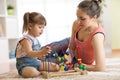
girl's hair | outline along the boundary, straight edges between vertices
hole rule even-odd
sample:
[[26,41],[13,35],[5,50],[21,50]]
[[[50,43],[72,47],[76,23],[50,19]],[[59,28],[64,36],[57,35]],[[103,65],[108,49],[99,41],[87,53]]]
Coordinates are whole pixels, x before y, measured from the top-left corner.
[[88,14],[91,18],[96,15],[98,19],[99,15],[100,17],[101,10],[100,3],[102,3],[102,0],[85,0],[81,2],[78,6],[79,9],[81,9],[87,13],[87,16]]
[[29,28],[29,23],[34,24],[38,24],[42,25],[45,24],[45,27],[47,23],[45,18],[41,13],[33,12],[29,13],[31,12],[27,12],[24,14],[23,21],[24,19],[23,28],[23,33],[24,33],[28,32]]

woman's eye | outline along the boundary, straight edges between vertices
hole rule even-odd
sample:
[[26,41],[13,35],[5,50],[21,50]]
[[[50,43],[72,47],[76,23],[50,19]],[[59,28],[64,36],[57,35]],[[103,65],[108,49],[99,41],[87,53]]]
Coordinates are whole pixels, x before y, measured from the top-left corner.
[[41,28],[40,25],[39,28]]
[[81,18],[81,20],[85,20],[85,18]]

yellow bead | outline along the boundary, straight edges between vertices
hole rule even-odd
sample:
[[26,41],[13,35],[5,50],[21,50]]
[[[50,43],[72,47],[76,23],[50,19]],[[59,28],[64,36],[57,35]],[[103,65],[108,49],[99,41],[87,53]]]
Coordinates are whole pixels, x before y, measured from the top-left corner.
[[57,57],[57,61],[60,62],[61,60],[61,58],[59,57]]
[[65,54],[64,53],[64,58],[67,59],[69,57]]
[[84,66],[86,66],[86,64],[81,64]]
[[60,66],[60,70],[64,70],[64,66]]

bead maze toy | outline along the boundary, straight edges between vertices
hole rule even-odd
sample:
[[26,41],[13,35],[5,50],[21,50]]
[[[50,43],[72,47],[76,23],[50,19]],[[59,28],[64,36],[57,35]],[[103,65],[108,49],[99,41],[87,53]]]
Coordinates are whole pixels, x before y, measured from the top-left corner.
[[[81,59],[77,59],[77,62],[75,64],[71,63],[68,61],[68,56],[71,54],[68,52],[62,50],[64,49],[61,48],[63,55],[61,56],[60,57],[56,51],[50,53],[53,55],[48,55],[50,54],[47,55],[48,59],[48,71],[43,71],[42,73],[43,77],[47,79],[53,77],[60,76],[75,75],[77,74],[82,75],[86,75],[87,74],[86,65],[82,63]],[[51,59],[49,58],[51,58],[54,57],[58,63],[58,64],[60,68],[60,70],[56,72],[50,72],[49,69],[49,64],[50,66],[49,62]],[[49,47],[54,48],[52,46]]]
[[86,75],[87,73],[87,71],[85,69],[84,71],[79,69],[80,68],[74,68],[76,69],[66,71],[62,71],[54,72],[45,72],[47,71],[42,72],[43,77],[47,79],[53,77],[62,76],[75,75]]
[[79,62],[82,62],[80,60],[82,59],[79,59],[78,63],[74,64],[74,68],[70,63],[65,62],[67,63],[65,64],[60,65],[60,70],[57,72],[52,72],[44,71],[42,72],[43,78],[47,78],[46,79],[53,77],[62,76],[75,75],[87,75],[88,73],[86,69],[86,65]]

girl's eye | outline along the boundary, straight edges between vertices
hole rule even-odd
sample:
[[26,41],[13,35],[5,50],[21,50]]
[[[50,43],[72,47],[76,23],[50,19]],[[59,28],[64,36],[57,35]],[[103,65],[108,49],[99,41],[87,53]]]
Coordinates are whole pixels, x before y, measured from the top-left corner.
[[43,29],[45,27],[39,26],[39,29]]

